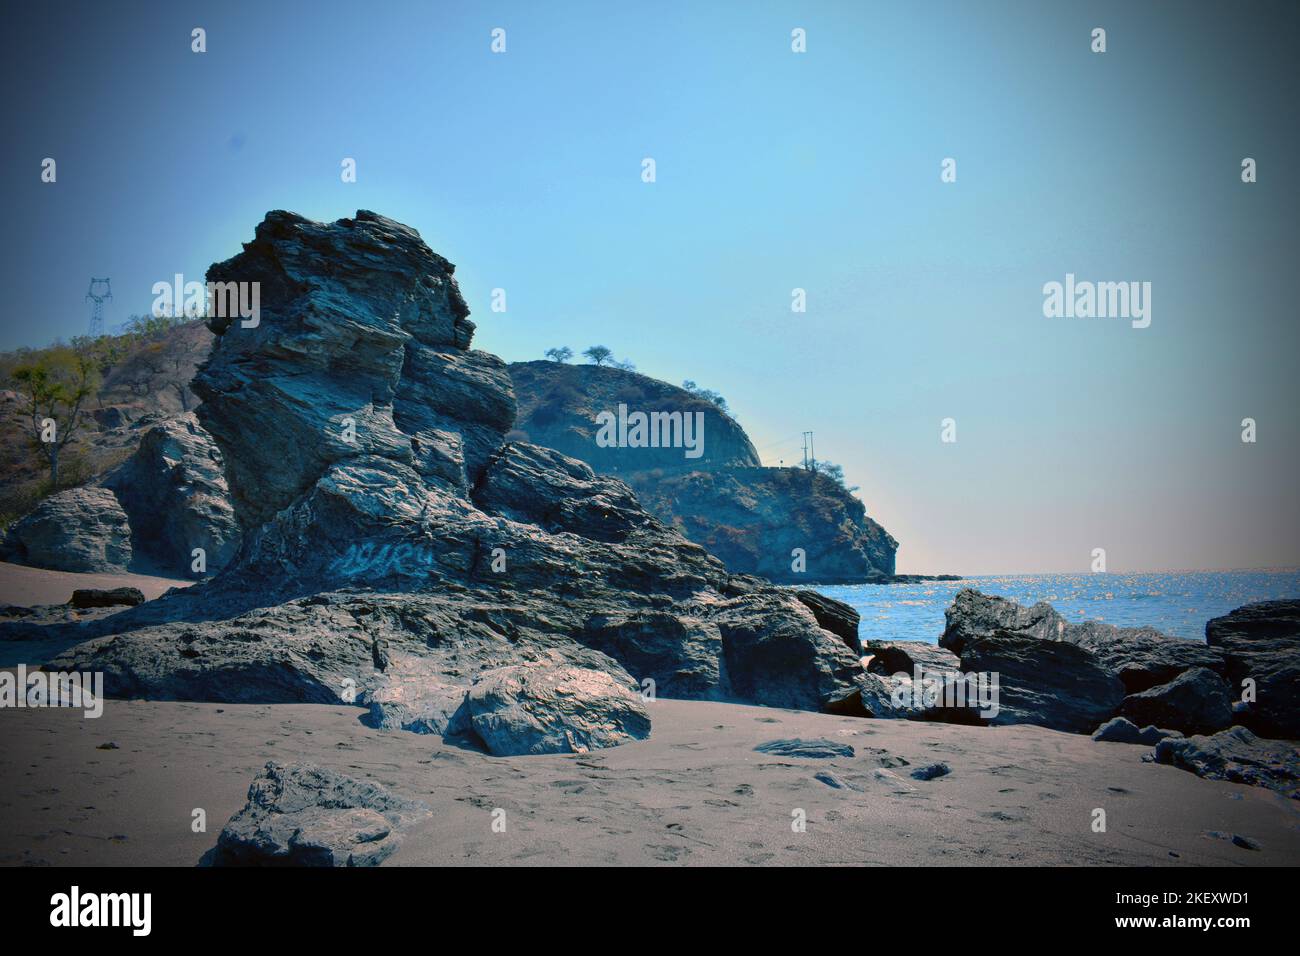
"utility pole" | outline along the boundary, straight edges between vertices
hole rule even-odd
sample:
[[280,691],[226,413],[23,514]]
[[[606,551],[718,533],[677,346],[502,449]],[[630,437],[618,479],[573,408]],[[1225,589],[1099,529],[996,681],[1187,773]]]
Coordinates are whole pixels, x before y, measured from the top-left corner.
[[[85,300],[92,303],[90,313],[89,336],[93,339],[104,335],[104,302],[112,299],[110,278],[97,279],[92,277],[87,295]],[[101,291],[97,291],[97,287],[102,287]]]
[[803,467],[807,470],[812,470],[812,463],[815,462],[815,455],[813,447],[813,431],[807,431],[802,433],[803,437]]

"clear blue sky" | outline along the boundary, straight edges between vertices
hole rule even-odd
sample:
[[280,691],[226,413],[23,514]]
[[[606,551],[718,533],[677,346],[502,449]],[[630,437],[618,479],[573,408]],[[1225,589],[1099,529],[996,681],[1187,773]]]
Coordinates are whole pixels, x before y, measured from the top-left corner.
[[[1297,70],[1297,4],[722,2],[55,3],[13,13],[5,38],[3,187],[10,239],[0,269],[0,349],[83,333],[89,276],[112,276],[111,324],[150,309],[152,284],[231,256],[270,207],[331,221],[366,207],[410,224],[454,263],[480,330],[475,344],[511,360],[538,358],[548,346],[605,344],[656,378],[692,379],[725,395],[769,463],[798,460],[800,431],[814,429],[818,456],[841,463],[872,514],[900,540],[899,570],[976,572],[1088,570],[1093,547],[1105,547],[1111,571],[1300,565],[1297,397]],[[1070,272],[1083,279],[1152,281],[1152,327],[1138,331],[1121,320],[1044,319],[1041,286]],[[1258,159],[1259,183],[1241,184],[1242,157]],[[507,29],[507,54],[489,52],[491,28]],[[1089,52],[1092,27],[1107,28],[1108,52]],[[790,53],[791,28],[807,29],[808,53]],[[790,313],[791,288],[807,289],[808,313]],[[206,28],[208,53],[190,53],[192,27]],[[1259,443],[1242,444],[1239,422],[1258,420]],[[45,156],[58,160],[58,183],[38,181]],[[942,418],[957,419],[957,444],[939,442]],[[507,289],[508,313],[488,310],[493,287]],[[958,182],[940,183],[940,161],[957,158]],[[342,158],[357,159],[358,183],[340,182]],[[641,183],[641,159],[656,159],[658,182]]]

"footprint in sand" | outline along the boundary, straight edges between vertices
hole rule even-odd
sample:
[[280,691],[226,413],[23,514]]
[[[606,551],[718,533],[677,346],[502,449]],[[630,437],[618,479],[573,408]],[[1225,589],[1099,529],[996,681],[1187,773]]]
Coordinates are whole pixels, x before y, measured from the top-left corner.
[[691,850],[686,847],[667,845],[647,845],[646,848],[654,859],[666,862],[676,862],[680,859],[690,855]]
[[752,796],[754,792],[752,786],[747,784],[741,784],[733,790],[733,793],[742,796]]

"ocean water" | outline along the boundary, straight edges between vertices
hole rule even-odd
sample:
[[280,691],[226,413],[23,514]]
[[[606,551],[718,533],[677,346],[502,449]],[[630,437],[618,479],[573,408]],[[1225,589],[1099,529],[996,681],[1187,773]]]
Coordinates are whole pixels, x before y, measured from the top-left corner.
[[1129,574],[1107,573],[981,576],[961,580],[901,585],[817,585],[816,590],[852,605],[861,615],[859,634],[865,640],[923,640],[936,643],[944,629],[944,613],[960,589],[968,587],[1014,600],[1026,606],[1045,600],[1069,621],[1096,620],[1122,626],[1150,625],[1168,634],[1203,641],[1206,622],[1244,604],[1269,599],[1300,597],[1300,570],[1174,572]]

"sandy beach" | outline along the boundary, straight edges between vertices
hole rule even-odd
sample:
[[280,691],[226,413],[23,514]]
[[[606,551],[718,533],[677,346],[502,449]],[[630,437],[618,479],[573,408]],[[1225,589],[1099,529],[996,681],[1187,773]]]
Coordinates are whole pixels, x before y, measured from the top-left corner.
[[[370,729],[359,722],[361,708],[327,705],[243,705],[110,700],[98,721],[71,710],[0,710],[0,772],[9,783],[0,797],[0,865],[195,865],[228,819],[243,806],[249,783],[267,760],[314,763],[374,782],[429,805],[434,814],[407,832],[400,848],[384,865],[586,864],[1079,865],[1293,865],[1300,860],[1300,806],[1268,790],[1205,780],[1171,767],[1142,763],[1143,746],[1095,743],[1086,737],[1025,726],[986,729],[902,721],[875,721],[732,704],[662,700],[654,703],[651,739],[583,755],[496,758],[448,745],[436,736]],[[853,746],[854,756],[819,759],[767,756],[752,749],[765,741],[789,737],[823,738]],[[910,778],[912,768],[938,761],[949,764],[950,774],[926,782]],[[207,833],[191,832],[192,811],[206,810]],[[1107,832],[1092,832],[1093,809],[1106,810]],[[505,809],[506,832],[492,832],[495,808]],[[793,812],[806,812],[806,832],[792,831]],[[1258,851],[1233,845],[1234,833],[1255,842]]]

